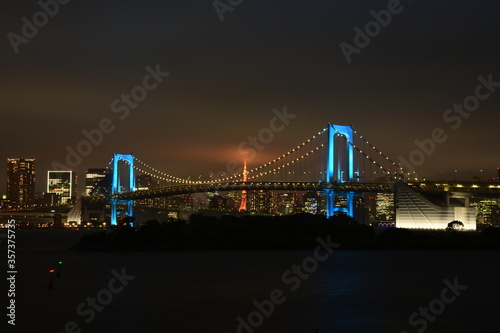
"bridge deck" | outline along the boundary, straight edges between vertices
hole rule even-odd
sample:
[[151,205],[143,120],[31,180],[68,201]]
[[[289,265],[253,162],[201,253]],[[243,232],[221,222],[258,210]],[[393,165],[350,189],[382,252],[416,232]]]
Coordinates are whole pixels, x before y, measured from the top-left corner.
[[[385,182],[376,183],[356,182],[351,182],[327,184],[324,182],[242,182],[230,182],[178,185],[159,188],[118,194],[107,198],[87,198],[92,202],[103,202],[111,199],[124,200],[136,200],[159,197],[193,193],[198,193],[220,191],[263,190],[313,191],[322,191],[326,189],[330,189],[340,193],[345,192],[393,192],[394,188],[394,184]],[[500,183],[482,182],[412,182],[407,184],[419,192],[439,193],[448,192],[453,194],[460,193],[467,193],[479,195],[500,195]]]

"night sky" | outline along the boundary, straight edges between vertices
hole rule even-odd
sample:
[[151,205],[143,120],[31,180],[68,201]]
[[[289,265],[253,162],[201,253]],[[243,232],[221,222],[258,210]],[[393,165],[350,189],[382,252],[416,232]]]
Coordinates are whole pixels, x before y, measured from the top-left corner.
[[[15,52],[7,34],[22,35],[22,16],[33,22],[33,14],[41,10],[37,1],[10,1],[2,3],[0,68],[2,125],[0,157],[5,165],[0,168],[0,194],[5,192],[6,157],[37,157],[37,190],[44,190],[47,172],[54,160],[65,164],[66,146],[75,147],[84,137],[82,130],[96,129],[103,118],[111,119],[114,128],[75,168],[81,179],[86,168],[106,166],[114,152],[133,154],[157,168],[178,176],[206,176],[211,171],[223,170],[229,159],[242,160],[237,148],[240,143],[269,125],[274,108],[297,115],[252,162],[250,167],[263,163],[287,151],[325,127],[328,122],[351,125],[394,160],[400,155],[407,157],[416,147],[414,140],[429,138],[434,128],[442,128],[448,137],[417,170],[428,178],[457,169],[459,177],[470,180],[483,169],[482,178],[493,177],[500,163],[499,140],[500,87],[487,98],[455,129],[442,118],[447,110],[475,93],[479,75],[500,83],[500,4],[496,1],[481,0],[439,1],[423,0],[401,1],[400,13],[392,15],[391,22],[348,62],[339,45],[343,42],[354,45],[355,29],[375,19],[369,12],[387,9],[388,1],[348,0],[326,1],[280,1],[244,0],[231,11],[224,12],[222,22],[211,1],[69,1],[31,38]],[[147,66],[157,67],[170,74],[122,120],[110,105],[143,81]]]

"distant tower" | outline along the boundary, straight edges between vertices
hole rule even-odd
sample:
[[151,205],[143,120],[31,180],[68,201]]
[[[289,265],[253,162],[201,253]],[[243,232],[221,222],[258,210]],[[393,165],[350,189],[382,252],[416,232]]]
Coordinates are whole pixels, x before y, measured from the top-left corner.
[[[247,209],[247,192],[248,191],[244,190],[242,192],[241,202],[239,210],[240,212],[248,210]],[[246,182],[247,180],[247,169],[246,160],[244,161],[243,176],[243,182]]]

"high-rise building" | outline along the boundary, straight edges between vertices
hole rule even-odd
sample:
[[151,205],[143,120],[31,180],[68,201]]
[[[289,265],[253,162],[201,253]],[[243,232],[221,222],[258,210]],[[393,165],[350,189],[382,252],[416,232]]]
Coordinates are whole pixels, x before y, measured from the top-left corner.
[[257,190],[247,191],[247,200],[246,204],[247,208],[251,213],[256,214],[270,214],[273,200],[273,194],[271,191]]
[[238,210],[241,206],[242,195],[241,191],[232,191],[227,193],[226,198],[227,202],[226,200],[228,210]]
[[[155,187],[154,181],[152,176],[145,174],[135,175],[136,189],[138,191],[145,190],[149,190]],[[149,198],[147,199],[143,199],[135,201],[135,204],[138,206],[156,207],[160,208],[162,205],[162,201],[164,201],[164,198]]]
[[219,195],[214,195],[208,199],[208,209],[215,210],[221,210],[226,208],[226,199]]
[[394,197],[393,193],[377,193],[376,198],[376,217],[378,221],[383,222],[394,222]]
[[308,192],[303,195],[304,204],[305,208],[305,212],[312,214],[316,214],[320,212],[320,208],[321,198],[318,192]]
[[76,198],[76,174],[72,171],[48,171],[47,193],[55,193],[60,195],[60,204],[64,205],[69,203]]
[[477,223],[482,224],[492,224],[496,225],[500,224],[500,215],[499,217],[500,209],[500,199],[496,198],[483,198],[476,202],[472,202],[470,206],[472,207],[476,207],[476,219]]
[[33,204],[35,195],[35,159],[15,158],[7,158],[7,198],[12,206],[20,208],[29,206],[29,205]]
[[154,184],[153,177],[149,175],[137,175],[136,178],[136,186],[137,190],[148,190],[153,188],[154,186]]
[[110,191],[111,185],[111,173],[109,169],[103,168],[94,168],[86,170],[85,183],[85,196],[95,196],[108,195]]
[[299,203],[298,201],[298,197],[297,193],[292,192],[288,193],[278,192],[273,196],[273,200],[270,202],[272,209],[271,213],[276,214],[283,215],[287,215],[291,214],[296,213],[296,210]]
[[334,207],[337,208],[342,208],[346,209],[348,205],[347,201],[347,197],[344,195],[339,195],[334,197]]
[[38,208],[39,207],[51,207],[59,205],[61,201],[60,198],[60,194],[56,193],[39,192],[35,194],[35,202]]

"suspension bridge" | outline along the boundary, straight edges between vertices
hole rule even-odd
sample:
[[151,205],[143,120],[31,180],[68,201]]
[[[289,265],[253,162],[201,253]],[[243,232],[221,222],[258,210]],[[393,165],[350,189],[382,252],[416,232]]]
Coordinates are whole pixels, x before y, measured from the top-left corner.
[[[116,225],[120,211],[133,217],[134,201],[138,200],[183,194],[222,191],[242,191],[240,210],[244,210],[246,203],[246,193],[253,190],[276,191],[311,191],[320,192],[325,198],[325,215],[329,217],[339,213],[353,215],[356,196],[363,192],[388,193],[395,193],[397,205],[396,218],[400,225],[418,228],[420,227],[441,228],[444,222],[458,219],[465,220],[466,228],[475,229],[475,213],[468,207],[439,207],[423,197],[420,192],[431,193],[445,193],[448,199],[455,196],[468,198],[471,194],[500,195],[500,186],[486,182],[478,182],[468,185],[441,182],[403,183],[403,179],[408,179],[411,173],[386,155],[350,126],[329,124],[326,127],[288,152],[264,164],[249,170],[245,167],[239,172],[232,174],[221,173],[207,180],[194,180],[190,177],[181,178],[159,170],[131,154],[115,154],[107,167],[112,175],[111,191],[108,195],[85,199],[92,203],[108,203],[111,207],[111,224]],[[136,186],[136,173],[149,176],[161,182],[161,186],[152,189],[138,190]],[[335,204],[335,197],[345,197],[345,205],[341,206]]]

